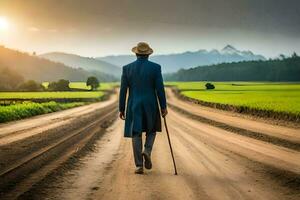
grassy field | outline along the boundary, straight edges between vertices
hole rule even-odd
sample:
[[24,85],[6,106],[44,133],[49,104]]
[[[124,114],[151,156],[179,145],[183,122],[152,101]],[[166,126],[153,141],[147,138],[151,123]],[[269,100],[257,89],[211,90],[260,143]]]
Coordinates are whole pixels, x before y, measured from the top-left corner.
[[73,91],[67,92],[69,91],[64,91],[62,92],[0,92],[0,100],[3,99],[41,99],[46,98],[44,99],[66,98],[99,98],[104,95],[104,92],[98,91]]
[[[41,99],[45,98],[45,99],[66,98],[99,98],[103,96],[105,92],[101,91],[72,91],[54,92],[50,92],[44,91],[46,92],[0,92],[0,100],[3,99]],[[89,89],[84,82],[71,82],[70,85],[71,88],[85,89]],[[113,88],[118,83],[101,83],[99,89],[102,90],[109,90]],[[46,82],[42,85],[47,86],[48,82]]]
[[[97,91],[88,91],[90,89],[84,82],[71,82],[70,85],[71,88],[86,89],[87,91],[73,91],[51,92],[0,92],[0,102],[6,102],[3,100],[7,100],[10,105],[0,106],[0,123],[15,120],[21,119],[37,115],[53,112],[79,106],[87,104],[83,102],[74,102],[64,103],[54,102],[59,100],[59,99],[75,101],[85,101],[83,100],[91,101],[88,99],[99,99],[105,95],[105,90],[111,90],[118,83],[102,83]],[[47,102],[43,103],[29,102],[22,102],[25,101],[40,101],[40,99]],[[14,103],[14,100],[21,101],[21,103]],[[47,87],[48,83],[46,82],[42,84]]]
[[42,103],[26,102],[18,104],[6,106],[0,106],[0,123],[15,120],[21,119],[37,115],[49,113],[62,110],[79,106],[86,104],[86,103],[81,102],[63,103],[56,103],[58,102],[50,101],[52,102]]
[[[75,89],[83,89],[90,90],[90,86],[86,86],[86,83],[84,82],[70,82],[70,83],[69,87]],[[113,88],[115,86],[119,84],[115,82],[111,82],[113,83],[100,83],[100,88],[99,86],[98,90],[109,90]],[[44,81],[43,86],[47,88],[49,83],[50,82],[45,82]]]
[[181,94],[194,99],[199,100],[206,102],[210,102],[228,105],[238,106],[242,106],[262,110],[269,110],[278,112],[282,112],[295,114],[300,116],[300,83],[290,84],[292,83],[272,83],[250,82],[213,82],[216,88],[213,90],[205,90],[205,82],[168,82],[167,85],[172,85],[176,86],[181,90]]

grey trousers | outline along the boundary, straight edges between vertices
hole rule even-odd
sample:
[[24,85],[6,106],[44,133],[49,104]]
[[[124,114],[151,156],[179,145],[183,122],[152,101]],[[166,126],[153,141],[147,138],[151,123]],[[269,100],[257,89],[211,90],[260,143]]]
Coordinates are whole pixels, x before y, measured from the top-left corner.
[[[132,142],[134,158],[135,163],[136,167],[143,167],[143,163],[142,148],[142,135],[141,133],[139,134],[134,134],[134,136],[132,138]],[[155,139],[156,134],[155,132],[153,133],[146,133],[146,138],[144,146],[144,152],[151,156],[152,149]]]

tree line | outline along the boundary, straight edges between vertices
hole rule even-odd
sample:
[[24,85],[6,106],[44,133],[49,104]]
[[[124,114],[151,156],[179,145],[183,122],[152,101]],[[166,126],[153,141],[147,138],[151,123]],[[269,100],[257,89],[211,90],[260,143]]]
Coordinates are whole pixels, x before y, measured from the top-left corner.
[[279,81],[300,81],[300,58],[295,52],[292,56],[288,57],[281,55],[280,58],[274,59],[270,59],[266,61],[248,61],[229,63],[224,63],[215,65],[207,66],[200,66],[195,68],[187,69],[182,69],[175,73],[164,75],[165,80],[170,81]]
[[[61,79],[57,81],[55,81],[49,82],[48,86],[46,87],[41,83],[34,80],[27,80],[25,81],[23,77],[21,75],[14,71],[8,68],[0,68],[0,92],[3,91],[69,91],[74,90],[69,87],[70,82],[69,80]],[[86,85],[91,87],[91,90],[96,90],[100,85],[99,81],[96,76],[91,76],[87,78]]]

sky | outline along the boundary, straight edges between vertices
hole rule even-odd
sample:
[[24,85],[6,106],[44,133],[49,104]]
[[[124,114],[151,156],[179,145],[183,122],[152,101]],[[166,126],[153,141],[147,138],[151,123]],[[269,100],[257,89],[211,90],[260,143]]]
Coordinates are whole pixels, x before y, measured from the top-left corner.
[[229,44],[241,50],[249,50],[267,57],[275,57],[282,53],[288,55],[294,52],[300,53],[300,0],[147,0],[25,0],[0,0],[0,44],[12,48],[30,52],[43,53],[57,51],[78,54],[84,56],[93,57],[111,55],[130,54],[133,46],[140,41],[147,41],[153,48],[155,54],[165,54],[189,51],[196,51],[200,49],[220,49]]

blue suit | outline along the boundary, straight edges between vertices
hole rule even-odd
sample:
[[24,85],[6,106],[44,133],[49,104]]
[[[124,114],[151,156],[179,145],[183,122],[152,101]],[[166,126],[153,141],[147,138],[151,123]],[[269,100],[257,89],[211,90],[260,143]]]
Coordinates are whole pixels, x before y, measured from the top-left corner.
[[[126,108],[126,114],[124,136],[127,137],[133,137],[135,133],[139,133],[143,132],[150,133],[161,132],[161,120],[158,103],[159,102],[161,109],[166,109],[166,100],[164,88],[163,80],[161,72],[161,66],[153,62],[150,62],[147,58],[143,57],[139,57],[136,61],[129,64],[123,67],[121,82],[119,102],[119,112],[125,112],[125,106]],[[128,101],[126,106],[126,101],[127,91],[129,91]]]

